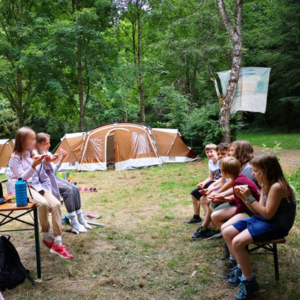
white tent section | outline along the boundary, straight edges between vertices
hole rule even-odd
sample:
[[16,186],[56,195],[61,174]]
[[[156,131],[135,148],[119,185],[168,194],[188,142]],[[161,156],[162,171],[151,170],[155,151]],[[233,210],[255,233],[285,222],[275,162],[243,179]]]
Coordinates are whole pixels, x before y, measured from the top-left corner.
[[199,159],[199,156],[188,147],[183,141],[180,133],[178,129],[155,128],[152,130],[155,137],[157,147],[160,155],[162,159],[163,163],[178,163],[191,162]]
[[15,144],[14,140],[10,139],[0,139],[0,174],[2,174],[4,173],[7,166],[8,163],[9,165],[9,160],[11,155],[13,151],[14,145]]

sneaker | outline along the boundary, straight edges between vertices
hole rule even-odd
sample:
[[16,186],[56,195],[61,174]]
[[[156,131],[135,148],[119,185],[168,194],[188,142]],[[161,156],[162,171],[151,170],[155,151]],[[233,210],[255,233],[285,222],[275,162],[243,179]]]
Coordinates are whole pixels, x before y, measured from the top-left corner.
[[223,272],[222,277],[224,279],[228,279],[230,278],[230,274],[233,269],[237,266],[237,262],[234,260],[229,260],[229,263],[225,271]]
[[208,240],[218,238],[222,236],[222,234],[220,230],[218,229],[209,229],[206,234],[203,238],[203,240]]
[[203,228],[205,227],[200,226],[197,230],[192,236],[192,239],[199,239],[203,238],[206,234],[208,230],[208,229]]
[[202,222],[202,218],[201,217],[195,218],[195,216],[194,216],[190,219],[183,222],[187,224],[192,224],[201,223]]
[[242,278],[241,277],[241,282],[238,287],[239,287],[239,294],[234,298],[237,300],[251,300],[254,295],[260,288],[257,282],[255,277],[253,277],[253,278],[249,280],[245,280]]
[[43,240],[43,244],[50,249],[51,249],[54,243],[54,240],[50,241],[52,242],[47,242],[44,238]]
[[232,286],[237,286],[239,285],[241,281],[240,279],[242,275],[242,271],[240,267],[237,266],[233,269],[232,269],[229,275],[228,284]]
[[221,257],[221,260],[225,260],[229,258],[230,257],[230,253],[226,243],[223,244],[224,249],[223,253]]
[[66,246],[62,245],[56,246],[58,245],[53,244],[52,248],[50,249],[50,253],[59,255],[61,258],[68,259],[72,259],[73,257],[73,255],[69,253],[66,249]]

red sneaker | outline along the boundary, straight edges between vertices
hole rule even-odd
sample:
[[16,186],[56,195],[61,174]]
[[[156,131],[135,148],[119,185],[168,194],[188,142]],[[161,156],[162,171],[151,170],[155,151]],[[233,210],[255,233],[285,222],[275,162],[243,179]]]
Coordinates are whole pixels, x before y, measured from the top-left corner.
[[50,241],[52,242],[47,242],[44,238],[43,240],[43,244],[50,249],[51,249],[54,243],[54,240]]
[[52,248],[50,249],[50,253],[59,255],[61,258],[68,259],[72,259],[73,257],[73,255],[69,253],[66,249],[66,246],[62,245],[56,246],[58,245],[53,244]]

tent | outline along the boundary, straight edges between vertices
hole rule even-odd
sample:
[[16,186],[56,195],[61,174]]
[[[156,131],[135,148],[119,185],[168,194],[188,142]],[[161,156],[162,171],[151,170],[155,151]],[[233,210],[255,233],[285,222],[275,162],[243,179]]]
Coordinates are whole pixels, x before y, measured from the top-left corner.
[[0,139],[0,174],[2,174],[4,173],[8,163],[9,163],[9,160],[14,148],[14,140],[10,139]]
[[151,131],[153,131],[159,152],[162,159],[163,163],[177,163],[190,162],[199,159],[199,156],[188,147],[183,141],[181,137],[180,132],[176,129],[169,129],[155,128]]
[[115,167],[116,171],[162,165],[162,161],[158,152],[153,134],[150,127],[134,123],[115,123],[105,125],[92,129],[84,135],[84,144],[82,148],[81,156],[79,163],[78,170],[82,171],[107,170],[107,164],[111,163],[115,163]]
[[78,164],[81,153],[81,148],[83,144],[83,137],[85,134],[84,132],[81,132],[77,133],[65,134],[61,141],[60,145],[58,147],[55,152],[56,154],[60,154],[60,149],[65,149],[63,150],[67,151],[67,155],[64,160],[61,167],[62,170],[77,170],[78,168]]

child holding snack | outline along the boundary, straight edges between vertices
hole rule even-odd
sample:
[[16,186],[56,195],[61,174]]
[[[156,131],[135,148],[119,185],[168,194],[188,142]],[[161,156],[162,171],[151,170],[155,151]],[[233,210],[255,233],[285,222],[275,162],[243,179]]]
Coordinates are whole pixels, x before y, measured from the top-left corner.
[[254,175],[256,179],[262,187],[262,191],[259,202],[254,200],[249,187],[243,186],[237,191],[237,196],[250,208],[256,211],[257,214],[249,218],[237,222],[230,225],[225,224],[222,228],[222,233],[231,252],[236,257],[238,264],[231,274],[232,275],[228,283],[234,286],[239,285],[240,290],[235,300],[250,300],[259,288],[252,270],[249,253],[247,251],[246,247],[249,243],[282,238],[287,236],[294,223],[296,212],[296,202],[294,192],[285,178],[277,158],[274,154],[265,154],[255,158],[251,161]]
[[[49,186],[47,180],[44,180],[46,172],[51,169],[50,156],[43,155],[34,157],[32,151],[34,150],[36,143],[36,136],[34,131],[27,127],[22,127],[17,131],[14,149],[10,159],[10,165],[12,172],[12,179],[15,180],[21,178],[26,181],[29,187],[29,199],[38,207],[40,223],[44,237],[43,241],[44,245],[50,249],[50,253],[58,255],[62,258],[67,259],[73,258],[73,255],[70,254],[62,243],[61,210],[61,205],[59,200],[52,194],[52,190]],[[49,210],[51,212],[54,236],[53,240],[50,230],[48,215]]]
[[[207,189],[203,189],[199,192],[203,195],[200,199],[200,202],[203,207],[207,206],[206,212],[205,219],[203,223],[192,236],[193,239],[207,239],[220,236],[220,230],[216,229],[214,224],[211,221],[211,217],[210,217],[212,210],[210,206],[210,201],[206,198],[211,194],[215,194],[224,190],[226,190],[232,186],[232,184],[227,186],[228,179],[223,177],[211,184]],[[228,144],[222,143],[217,146],[217,151],[218,159],[219,163],[221,159],[226,157],[228,152]]]
[[184,222],[188,224],[196,223],[200,223],[202,220],[200,217],[200,201],[199,201],[201,197],[202,196],[200,192],[202,189],[206,189],[217,180],[220,178],[221,173],[218,164],[218,159],[216,150],[217,146],[214,144],[208,144],[205,148],[205,152],[208,159],[209,159],[208,166],[209,171],[209,175],[204,181],[199,183],[196,189],[191,192],[191,195],[193,203],[194,214],[192,218]]
[[[55,179],[52,185],[58,188],[60,193],[63,198],[65,205],[69,215],[70,225],[79,232],[87,232],[87,230],[92,228],[85,220],[82,214],[81,205],[81,201],[80,192],[78,188],[69,182],[59,177],[55,176]],[[49,151],[50,147],[50,135],[43,133],[38,133],[36,139],[37,139],[36,146],[36,153],[40,154],[45,153],[51,156],[52,161],[58,158],[56,155],[52,155]],[[61,164],[67,153],[66,151],[62,150],[61,153],[61,157],[54,170],[54,174],[58,171]]]

